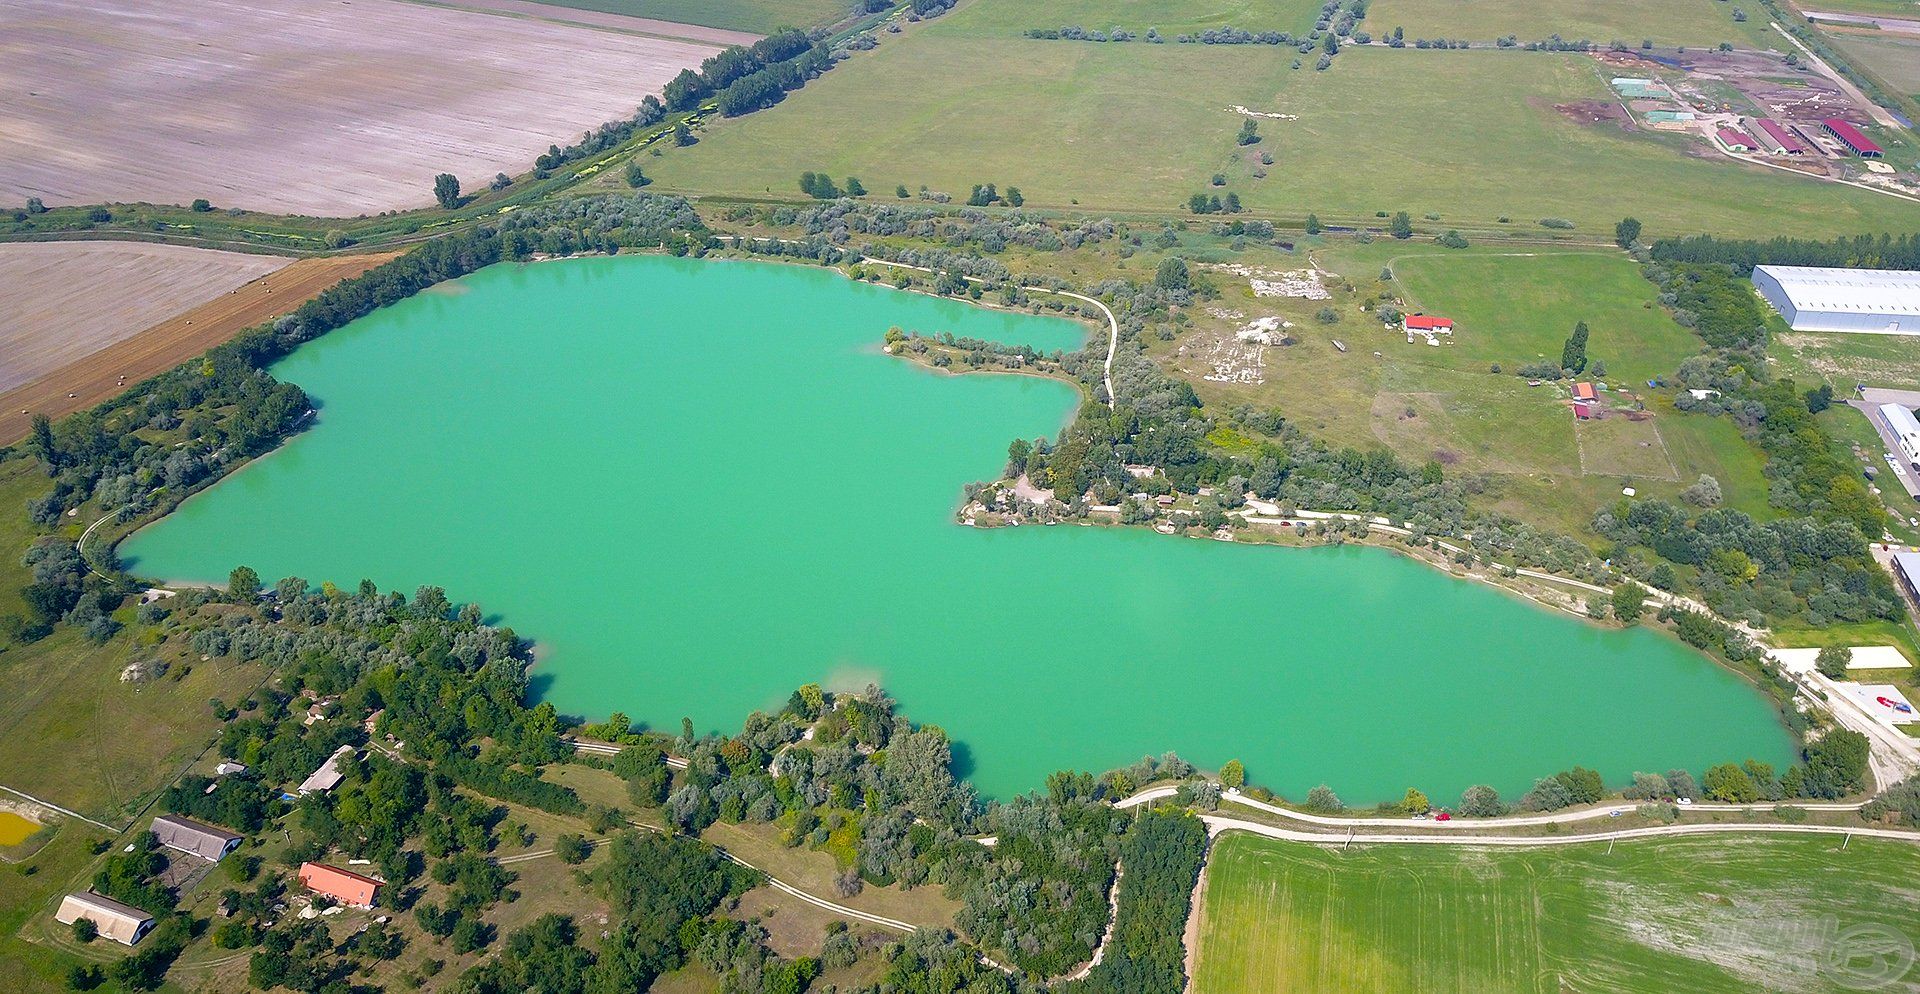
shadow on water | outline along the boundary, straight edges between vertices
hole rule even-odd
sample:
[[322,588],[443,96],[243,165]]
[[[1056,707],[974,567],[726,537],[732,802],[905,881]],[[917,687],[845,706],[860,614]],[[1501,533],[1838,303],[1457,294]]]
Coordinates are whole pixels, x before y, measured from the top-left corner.
[[554,674],[535,671],[529,677],[528,681],[527,700],[536,701],[544,699],[555,680]]
[[967,781],[972,778],[977,764],[971,748],[963,741],[951,741],[951,769],[956,780]]

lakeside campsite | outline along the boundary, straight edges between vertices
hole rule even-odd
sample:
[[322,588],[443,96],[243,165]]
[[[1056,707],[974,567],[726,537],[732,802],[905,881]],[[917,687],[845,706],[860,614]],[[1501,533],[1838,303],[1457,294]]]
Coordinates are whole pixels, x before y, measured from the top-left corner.
[[225,0],[191,7],[24,0],[0,5],[10,100],[0,123],[0,401],[0,991],[264,994],[1218,994],[1909,990],[1920,977],[1920,241],[1920,100],[1900,66],[1906,0],[1595,2],[1012,0]]

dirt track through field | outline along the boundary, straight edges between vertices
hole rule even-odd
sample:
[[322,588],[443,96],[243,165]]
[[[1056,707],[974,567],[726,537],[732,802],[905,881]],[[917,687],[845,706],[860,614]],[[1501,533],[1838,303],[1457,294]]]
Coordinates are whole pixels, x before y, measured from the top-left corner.
[[482,11],[382,0],[9,0],[0,11],[0,204],[40,195],[50,205],[112,201],[184,204],[203,196],[219,207],[243,207],[282,213],[345,216],[429,205],[435,174],[451,171],[468,190],[481,189],[498,172],[518,173],[552,143],[565,146],[602,122],[629,117],[645,95],[659,92],[672,76],[720,50],[718,45]]
[[180,246],[118,241],[0,243],[0,392],[16,388],[153,325],[162,320],[283,267],[293,260],[285,257],[204,250]]
[[[0,445],[12,444],[28,434],[32,413],[44,413],[54,418],[95,405],[226,340],[245,329],[288,311],[339,281],[360,274],[399,253],[384,253],[301,260],[165,320],[0,395]],[[91,293],[109,296],[119,293],[118,286],[89,286]]]

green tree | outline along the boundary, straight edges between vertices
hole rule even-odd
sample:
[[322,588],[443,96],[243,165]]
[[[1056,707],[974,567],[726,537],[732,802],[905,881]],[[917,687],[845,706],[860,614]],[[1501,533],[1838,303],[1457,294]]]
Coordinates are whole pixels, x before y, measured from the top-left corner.
[[1627,580],[1614,589],[1611,600],[1614,616],[1622,622],[1629,625],[1634,624],[1643,615],[1648,594],[1646,590],[1637,583]]
[[228,595],[237,599],[249,599],[257,595],[261,586],[261,581],[257,573],[253,568],[243,565],[235,567],[229,574]]
[[435,176],[434,189],[435,197],[441,207],[447,209],[457,208],[461,203],[460,183],[457,177],[449,173],[442,173]]
[[628,186],[632,188],[638,188],[646,186],[651,181],[645,176],[640,164],[637,159],[631,159],[627,164],[624,177]]
[[1321,784],[1309,790],[1303,805],[1306,810],[1321,813],[1334,813],[1343,810],[1344,806],[1333,790],[1327,784]]
[[1421,791],[1416,788],[1409,788],[1400,803],[1401,809],[1410,814],[1420,814],[1431,810],[1431,805],[1427,796]]
[[1305,227],[1305,233],[1309,235],[1317,235],[1321,233],[1322,227],[1320,220],[1315,213],[1310,212],[1306,218]]
[[899,184],[896,188],[896,197],[900,199],[905,199],[909,198],[910,194],[905,184]]
[[1237,137],[1237,144],[1244,146],[1255,144],[1260,141],[1256,123],[1253,119],[1249,118],[1244,120]]
[[1816,668],[1821,674],[1834,679],[1840,679],[1845,677],[1848,667],[1852,660],[1852,649],[1842,646],[1827,646],[1820,650],[1816,658]]
[[675,124],[672,132],[674,143],[677,147],[685,147],[694,144],[692,132],[683,120]]
[[1495,789],[1488,785],[1473,785],[1463,792],[1460,804],[1460,813],[1472,817],[1495,817],[1505,812],[1506,808]]
[[866,196],[868,192],[857,177],[849,176],[846,181],[845,188],[846,195],[852,197],[862,197]]
[[557,857],[564,863],[575,866],[585,861],[591,852],[591,846],[578,834],[564,833],[557,836],[554,841],[554,850]]
[[1219,779],[1222,786],[1229,789],[1237,788],[1243,785],[1245,781],[1245,774],[1244,767],[1241,761],[1237,759],[1231,759],[1225,763],[1221,769]]
[[1628,249],[1639,240],[1642,228],[1641,223],[1636,218],[1628,217],[1617,223],[1615,231],[1616,243],[1623,249]]
[[1597,771],[1580,766],[1576,766],[1568,770],[1555,775],[1553,779],[1564,787],[1571,802],[1575,804],[1590,804],[1599,801],[1605,794],[1604,780]]
[[199,198],[192,201],[190,209],[195,212],[209,212],[213,210],[210,201],[204,198]]
[[28,214],[33,215],[37,215],[46,213],[48,209],[40,197],[28,197],[26,201],[25,208]]
[[1004,196],[1006,201],[1009,205],[1017,208],[1023,206],[1024,202],[1024,196],[1018,187],[1009,186],[1006,191]]
[[1671,565],[1663,562],[1656,565],[1649,575],[1649,582],[1656,588],[1669,591],[1673,590],[1677,581],[1677,577]]
[[1411,238],[1413,233],[1410,216],[1406,211],[1399,211],[1392,216],[1389,226],[1389,232],[1394,238],[1403,240]]
[[1185,291],[1190,289],[1191,283],[1190,271],[1185,260],[1177,256],[1169,256],[1160,263],[1155,276],[1155,286],[1161,289],[1171,291]]
[[1748,771],[1739,766],[1731,763],[1724,763],[1708,769],[1703,779],[1703,786],[1706,797],[1713,800],[1735,804],[1746,804],[1759,800],[1759,790]]
[[94,940],[98,935],[98,929],[96,923],[92,920],[84,917],[75,919],[71,925],[72,936],[77,942],[88,943]]
[[31,420],[31,433],[27,446],[42,463],[49,476],[53,475],[61,463],[59,451],[48,416],[42,413],[35,413]]
[[1570,337],[1563,344],[1563,352],[1561,360],[1561,367],[1575,374],[1582,372],[1587,366],[1587,346],[1589,331],[1584,321],[1578,321]]

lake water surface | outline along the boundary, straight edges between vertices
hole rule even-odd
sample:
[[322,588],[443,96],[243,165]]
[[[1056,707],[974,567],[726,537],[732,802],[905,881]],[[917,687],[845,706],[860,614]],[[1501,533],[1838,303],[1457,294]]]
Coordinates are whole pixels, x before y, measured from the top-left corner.
[[1706,658],[1655,632],[1596,628],[1378,549],[1283,549],[1171,538],[1136,529],[1066,527],[972,530],[952,522],[962,484],[997,474],[1009,439],[1056,434],[1078,402],[1068,385],[1033,377],[940,375],[879,353],[888,326],[1072,349],[1087,332],[1072,322],[1001,313],[859,283],[806,267],[627,256],[494,268],[400,303],[304,347],[274,369],[324,405],[318,425],[123,544],[121,554],[145,575],[216,582],[244,562],[270,581],[287,575],[408,591],[429,582],[482,605],[540,645],[535,690],[563,711],[598,718],[616,709],[655,727],[736,730],[749,709],[779,706],[797,684],[885,685],[915,721],[943,725],[958,741],[962,770],[993,797],[1036,788],[1054,768],[1106,769],[1170,749],[1209,768],[1239,756],[1254,781],[1297,797],[1324,781],[1350,802],[1383,801],[1415,785],[1448,802],[1470,783],[1489,782],[1511,796],[1536,778],[1580,762],[1620,783],[1633,772],[1745,759],[1788,762],[1791,742],[1762,695]]

